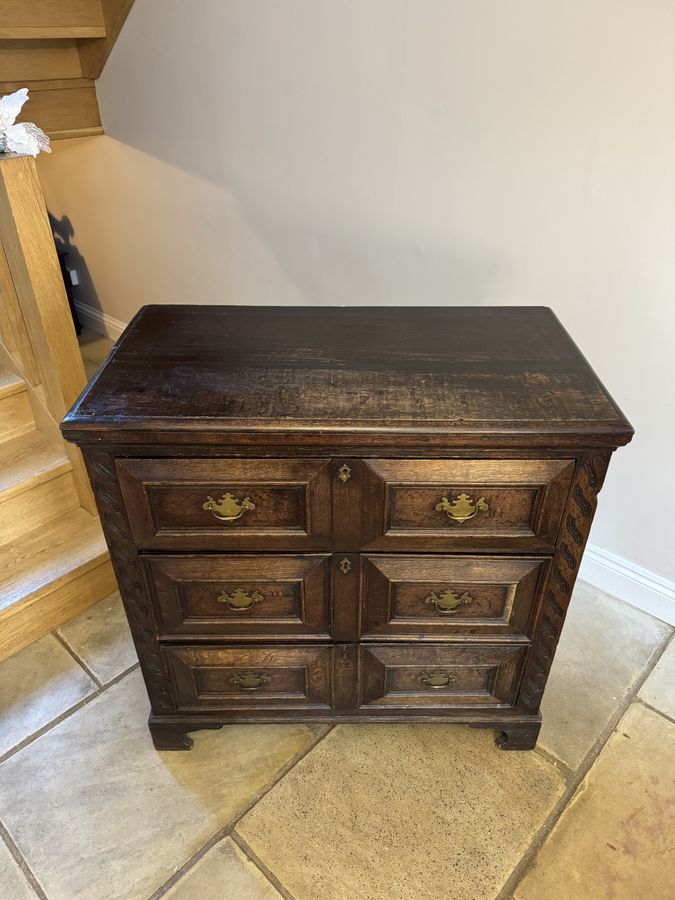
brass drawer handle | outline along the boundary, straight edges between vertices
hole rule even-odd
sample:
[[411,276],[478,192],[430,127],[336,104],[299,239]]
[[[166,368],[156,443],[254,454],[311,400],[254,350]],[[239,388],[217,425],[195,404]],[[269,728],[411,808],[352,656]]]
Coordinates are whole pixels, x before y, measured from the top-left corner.
[[470,499],[469,495],[462,493],[451,503],[447,496],[443,496],[440,502],[435,506],[436,511],[444,511],[452,520],[462,523],[474,517],[478,511],[486,511],[490,508],[482,496],[475,503]]
[[428,673],[424,672],[419,677],[419,681],[428,687],[434,689],[438,689],[446,686],[455,681],[455,676],[443,672]]
[[230,594],[223,591],[216,598],[217,602],[223,603],[230,609],[236,611],[246,611],[252,608],[255,604],[264,601],[264,596],[260,592],[254,591],[250,594],[246,592],[243,588],[238,587]]
[[424,601],[426,605],[433,605],[438,613],[445,615],[453,615],[460,611],[461,607],[474,602],[474,598],[465,592],[461,596],[449,589],[439,594],[433,592],[426,597]]
[[258,690],[262,685],[271,681],[270,676],[264,673],[244,673],[240,675],[235,675],[230,678],[230,682],[243,690]]
[[224,493],[219,501],[216,501],[209,495],[202,508],[212,513],[214,517],[223,522],[233,522],[240,518],[246,511],[255,509],[255,506],[247,496],[241,502],[237,501],[231,493]]

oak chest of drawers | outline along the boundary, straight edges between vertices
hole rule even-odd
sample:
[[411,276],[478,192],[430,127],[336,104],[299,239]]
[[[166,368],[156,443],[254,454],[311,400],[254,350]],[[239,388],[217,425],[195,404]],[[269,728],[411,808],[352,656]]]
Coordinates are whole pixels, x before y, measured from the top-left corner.
[[539,707],[611,452],[631,439],[632,429],[550,310],[543,308],[304,308],[149,306],[140,311],[61,427],[83,451],[151,702],[150,728],[157,748],[186,749],[193,744],[188,732],[235,722],[319,721],[454,722],[495,728],[505,749],[532,748],[540,726]]

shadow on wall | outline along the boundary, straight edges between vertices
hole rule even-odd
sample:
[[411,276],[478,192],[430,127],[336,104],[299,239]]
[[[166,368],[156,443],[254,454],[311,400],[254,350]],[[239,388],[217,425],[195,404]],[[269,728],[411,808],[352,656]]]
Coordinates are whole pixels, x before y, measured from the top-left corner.
[[[417,46],[407,27],[425,30],[425,18],[403,6],[395,15],[403,18],[383,37],[387,4],[376,4],[366,16],[357,2],[344,7],[301,2],[291,14],[284,5],[265,5],[265,16],[248,11],[247,4],[205,2],[186,27],[184,3],[165,0],[159,33],[153,4],[135,4],[97,86],[107,138],[144,156],[121,155],[125,180],[118,187],[130,208],[125,220],[138,239],[121,238],[129,254],[147,253],[147,263],[118,303],[129,305],[159,294],[164,302],[185,302],[186,298],[212,303],[332,305],[485,305],[509,296],[514,274],[494,247],[453,241],[462,216],[452,205],[464,196],[450,176],[456,156],[445,144],[454,130],[447,124],[446,95],[439,88],[420,104],[412,103],[410,76],[402,62],[403,46]],[[405,123],[422,123],[419,145],[409,143]],[[104,299],[121,297],[120,286],[100,283]],[[439,70],[446,71],[443,43],[437,45]],[[451,28],[446,14],[441,14],[440,25]],[[417,164],[411,154],[416,145],[421,156]],[[487,89],[488,111],[495,92]],[[154,247],[148,248],[150,228]]]
[[[237,218],[230,230],[233,240],[240,243],[229,256],[230,279],[239,282],[239,289],[233,293],[251,297],[246,302],[275,303],[275,297],[253,298],[251,267],[257,270],[273,261],[277,282],[281,279],[296,303],[321,306],[334,305],[487,305],[498,302],[495,298],[509,293],[511,274],[503,262],[477,248],[450,246],[410,236],[410,240],[400,240],[397,236],[381,231],[320,231],[308,225],[272,221],[240,201],[235,207]],[[249,287],[240,290],[248,281]]]
[[[126,323],[146,302],[302,306],[384,305],[405,306],[491,305],[513,296],[515,275],[509,260],[488,242],[458,237],[422,223],[396,221],[391,208],[382,212],[376,203],[359,203],[356,209],[331,218],[322,206],[303,204],[287,191],[270,200],[244,183],[213,182],[189,170],[190,160],[181,168],[108,136],[92,138],[43,162],[46,183],[74,185],[66,207],[58,205],[60,217],[49,215],[58,250],[68,255],[67,268],[77,271],[79,283],[73,289],[75,302]],[[78,244],[85,248],[92,263],[91,271]],[[104,168],[106,179],[96,176]],[[54,204],[63,202],[59,193]]]
[[72,285],[72,295],[76,305],[81,304],[100,310],[101,306],[86,260],[72,240],[74,236],[74,228],[70,219],[67,215],[63,215],[60,219],[49,213],[48,214],[58,254],[66,254],[65,262],[67,270],[76,273],[78,283]]
[[[402,229],[389,226],[378,216],[354,216],[345,221],[327,223],[325,215],[313,217],[307,209],[297,207],[286,197],[275,206],[266,206],[242,186],[210,187],[219,197],[223,240],[221,244],[205,233],[201,254],[196,246],[181,255],[182,265],[199,260],[200,268],[211,276],[201,280],[201,302],[273,305],[341,306],[345,305],[404,306],[491,305],[513,294],[514,273],[507,260],[490,246],[448,240],[420,229]],[[193,178],[203,187],[206,183],[187,173],[174,169],[173,185]]]

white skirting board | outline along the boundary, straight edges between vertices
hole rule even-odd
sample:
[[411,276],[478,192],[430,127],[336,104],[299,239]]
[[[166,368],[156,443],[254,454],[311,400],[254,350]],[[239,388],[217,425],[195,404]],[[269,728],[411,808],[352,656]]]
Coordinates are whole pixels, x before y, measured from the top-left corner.
[[675,584],[636,564],[599,547],[588,544],[579,571],[580,578],[607,593],[670,624],[675,626]]
[[81,323],[92,330],[111,338],[118,339],[128,324],[112,317],[98,309],[82,303],[76,302],[75,305]]

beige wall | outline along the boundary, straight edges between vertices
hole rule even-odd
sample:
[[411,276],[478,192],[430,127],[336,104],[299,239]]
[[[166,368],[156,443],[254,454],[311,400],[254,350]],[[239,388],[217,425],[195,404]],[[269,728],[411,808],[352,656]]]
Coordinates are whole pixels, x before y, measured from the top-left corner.
[[39,164],[52,212],[72,218],[75,242],[91,272],[92,284],[84,282],[81,299],[124,321],[144,302],[344,304],[547,304],[554,308],[638,429],[634,444],[615,455],[592,542],[667,579],[675,579],[673,516],[675,489],[673,384],[675,345],[675,4],[670,0],[489,0],[340,0],[204,0],[190,5],[174,0],[137,0],[98,86],[107,137],[64,142]]

